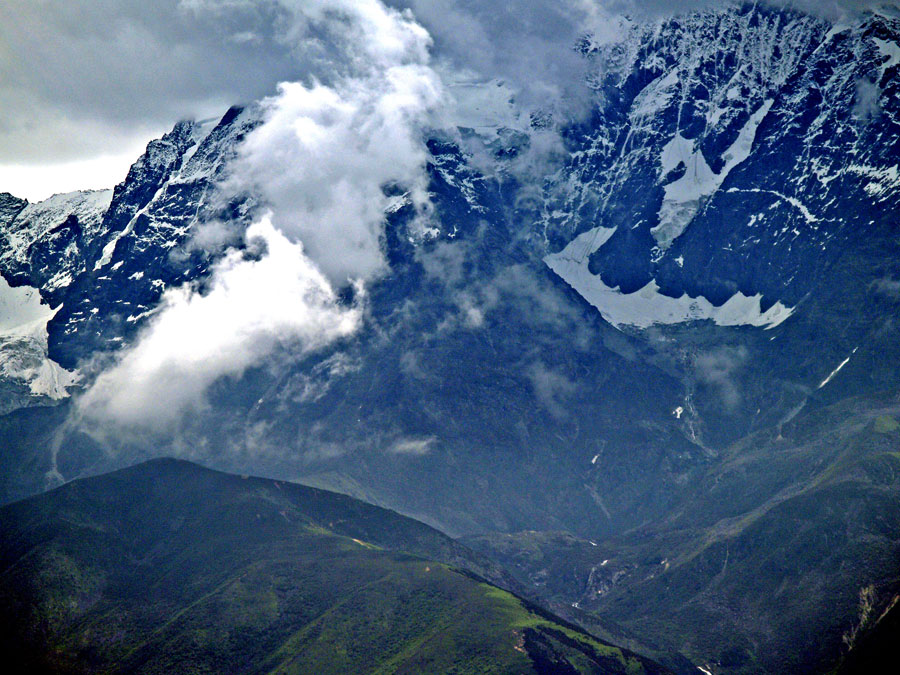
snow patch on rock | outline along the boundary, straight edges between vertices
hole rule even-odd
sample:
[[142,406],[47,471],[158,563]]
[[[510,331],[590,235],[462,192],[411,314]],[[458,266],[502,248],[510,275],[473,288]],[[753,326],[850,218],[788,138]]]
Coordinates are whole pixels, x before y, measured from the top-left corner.
[[44,238],[51,229],[64,223],[70,215],[75,215],[83,231],[93,232],[100,226],[103,216],[110,205],[113,190],[79,191],[55,195],[43,201],[29,204],[20,212],[6,229],[0,262],[14,261],[19,263],[26,262],[29,248],[36,242]]
[[879,73],[878,82],[880,82],[886,71],[900,64],[900,46],[895,43],[877,38],[872,38],[882,56],[886,58],[879,66]]
[[877,167],[865,165],[854,164],[849,166],[847,170],[852,173],[871,179],[864,187],[865,192],[872,197],[884,198],[893,194],[900,189],[900,166],[896,165],[885,167]]
[[38,290],[25,286],[14,288],[0,275],[0,377],[20,381],[27,385],[34,396],[46,396],[58,400],[68,396],[67,388],[79,380],[79,373],[66,370],[47,357],[47,323],[60,308],[53,309],[42,303]]
[[703,296],[693,297],[686,294],[676,297],[663,295],[654,279],[636,292],[626,294],[603,283],[602,278],[589,270],[589,257],[609,239],[617,228],[598,227],[579,235],[559,253],[549,255],[544,258],[544,263],[601,313],[604,318],[616,327],[630,326],[644,329],[656,324],[673,324],[701,320],[711,320],[721,326],[755,326],[769,329],[778,325],[790,316],[794,309],[777,302],[764,312],[761,307],[762,295],[747,296],[738,291],[721,306],[715,306]]
[[759,125],[768,113],[773,103],[773,99],[767,99],[753,114],[742,128],[733,144],[723,154],[725,164],[719,173],[713,172],[699,148],[695,148],[695,141],[684,138],[679,131],[663,148],[660,160],[663,176],[683,163],[685,171],[681,177],[665,186],[665,195],[659,211],[659,224],[650,230],[661,249],[666,249],[682,234],[699,210],[702,199],[709,197],[717,191],[732,170],[749,157]]

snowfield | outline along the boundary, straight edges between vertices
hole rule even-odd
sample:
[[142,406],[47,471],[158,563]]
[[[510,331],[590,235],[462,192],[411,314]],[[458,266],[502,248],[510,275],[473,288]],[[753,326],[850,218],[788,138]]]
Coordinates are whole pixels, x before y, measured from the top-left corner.
[[17,380],[27,385],[33,395],[61,399],[68,396],[67,388],[79,380],[78,373],[65,370],[47,357],[47,323],[55,315],[59,308],[53,309],[43,303],[37,290],[30,287],[12,288],[0,275],[0,377]]
[[715,306],[703,296],[693,298],[686,294],[676,298],[661,294],[654,280],[638,291],[627,294],[604,284],[601,278],[589,271],[589,257],[607,242],[617,228],[598,227],[578,236],[560,252],[546,256],[544,263],[601,313],[604,318],[616,327],[629,326],[645,329],[655,324],[675,324],[689,321],[710,320],[721,326],[756,326],[768,329],[777,326],[790,316],[793,310],[778,301],[763,313],[761,307],[762,295],[746,296],[738,291],[721,306]]

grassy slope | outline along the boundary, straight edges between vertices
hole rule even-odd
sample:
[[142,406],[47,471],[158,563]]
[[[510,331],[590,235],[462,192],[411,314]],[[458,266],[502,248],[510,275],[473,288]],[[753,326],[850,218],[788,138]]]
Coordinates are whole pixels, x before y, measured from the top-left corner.
[[[524,583],[542,591],[546,600],[574,602],[667,649],[677,650],[716,672],[823,672],[845,652],[845,640],[868,614],[876,617],[900,586],[900,402],[896,397],[850,399],[817,409],[778,430],[758,433],[732,446],[709,474],[688,487],[682,506],[665,521],[595,545],[558,534],[530,532],[466,539],[468,544],[500,561]],[[870,609],[864,609],[861,595],[865,588],[869,594]]]
[[78,481],[53,492],[0,509],[0,643],[8,661],[31,672],[50,671],[314,673],[369,672],[662,672],[653,664],[560,623],[512,595],[454,566],[489,576],[498,574],[491,564],[440,533],[417,522],[341,495],[269,480],[231,476],[173,460],[160,460],[104,476]]

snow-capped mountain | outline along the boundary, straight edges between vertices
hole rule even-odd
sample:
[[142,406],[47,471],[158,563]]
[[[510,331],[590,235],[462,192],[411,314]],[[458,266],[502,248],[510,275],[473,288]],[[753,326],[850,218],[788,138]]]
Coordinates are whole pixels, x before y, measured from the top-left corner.
[[563,197],[545,207],[546,230],[557,236],[595,226],[546,260],[550,266],[613,323],[638,326],[706,318],[725,325],[779,325],[821,279],[848,239],[879,230],[896,198],[897,123],[890,109],[897,95],[896,21],[875,14],[858,26],[832,25],[809,16],[751,11],[702,14],[662,26],[632,26],[623,44],[600,48],[592,56],[605,66],[597,89],[608,103],[599,110],[591,132],[580,142],[571,166],[561,179]]
[[[900,552],[900,529],[859,515],[867,499],[882,507],[896,501],[893,465],[873,478],[847,455],[823,451],[829,437],[845,440],[878,420],[885,434],[866,436],[866,462],[887,462],[900,368],[896,315],[900,294],[900,243],[895,216],[900,206],[900,18],[875,12],[848,26],[794,12],[750,5],[649,23],[623,23],[620,41],[579,45],[592,75],[591,115],[561,128],[562,154],[537,181],[515,167],[551,122],[537,114],[524,122],[495,101],[506,96],[502,83],[458,84],[459,130],[435,132],[427,140],[434,217],[423,233],[401,193],[388,214],[383,246],[391,270],[367,289],[365,329],[352,338],[277,367],[253,369],[211,391],[209,407],[183,423],[171,445],[94,437],[66,423],[67,395],[95,375],[95,364],[127,347],[153,315],[165,288],[202,281],[260,207],[255,195],[231,196],[220,188],[241,140],[262,121],[259,107],[233,108],[218,122],[182,122],[150,146],[114,191],[59,195],[35,205],[1,194],[0,376],[7,422],[0,433],[16,441],[3,466],[5,499],[45,488],[44,474],[66,478],[156,452],[178,452],[230,469],[248,469],[337,489],[398,509],[457,534],[560,529],[622,545],[602,552],[615,563],[573,581],[572,600],[622,619],[648,593],[661,598],[661,569],[679,571],[678,603],[703,605],[693,614],[668,617],[703,633],[689,648],[711,662],[734,647],[765,669],[794,666],[780,637],[735,618],[746,595],[717,596],[732,580],[712,554],[723,541],[751,561],[770,538],[750,528],[822,527],[826,516],[793,507],[814,490],[881,480],[867,495],[840,493],[848,508],[827,526],[850,532],[846,556],[828,565],[856,565],[843,594],[822,582],[835,608],[830,618],[802,606],[787,617],[807,622],[793,637],[820,654],[819,630],[856,620],[858,587],[871,582],[887,595],[894,587],[884,566],[859,563],[860,556]],[[196,246],[205,226],[227,223],[220,246]],[[633,624],[663,641],[667,627],[650,616]],[[690,527],[682,519],[702,502],[707,508]],[[830,573],[809,556],[809,578]],[[716,495],[725,484],[732,492],[713,503],[694,491]],[[721,636],[726,629],[747,638],[736,647]],[[726,557],[741,576],[755,573]],[[472,155],[479,143],[492,161]],[[777,477],[759,468],[778,465]]]

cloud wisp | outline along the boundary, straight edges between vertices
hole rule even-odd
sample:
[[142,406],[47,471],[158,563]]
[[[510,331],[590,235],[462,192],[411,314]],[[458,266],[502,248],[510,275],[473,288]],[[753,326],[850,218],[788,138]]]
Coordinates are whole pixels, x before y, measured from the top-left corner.
[[742,397],[738,375],[746,363],[749,357],[749,353],[745,346],[722,346],[707,352],[698,355],[694,362],[694,369],[698,381],[714,389],[718,394],[720,402],[727,411],[734,411],[741,402]]
[[78,403],[80,415],[94,421],[111,421],[130,427],[166,428],[176,423],[184,412],[203,406],[205,392],[212,383],[225,376],[237,376],[283,349],[306,352],[353,333],[359,325],[362,311],[357,307],[341,307],[336,301],[336,294],[325,277],[305,255],[302,244],[289,241],[266,217],[246,230],[248,248],[262,251],[259,257],[232,250],[214,268],[209,290],[203,294],[187,286],[166,291],[159,312],[133,348],[124,353],[114,367],[102,373]]
[[433,71],[421,64],[405,64],[392,67],[330,87],[319,83],[308,86],[297,82],[280,84],[279,95],[264,101],[266,123],[248,137],[234,166],[227,190],[245,190],[259,196],[273,211],[273,223],[291,237],[303,241],[308,254],[334,283],[341,285],[354,278],[372,278],[385,268],[380,243],[384,214],[391,201],[383,189],[389,183],[401,184],[422,216],[426,218],[429,205],[424,167],[428,156],[420,128],[441,96],[441,86]]

